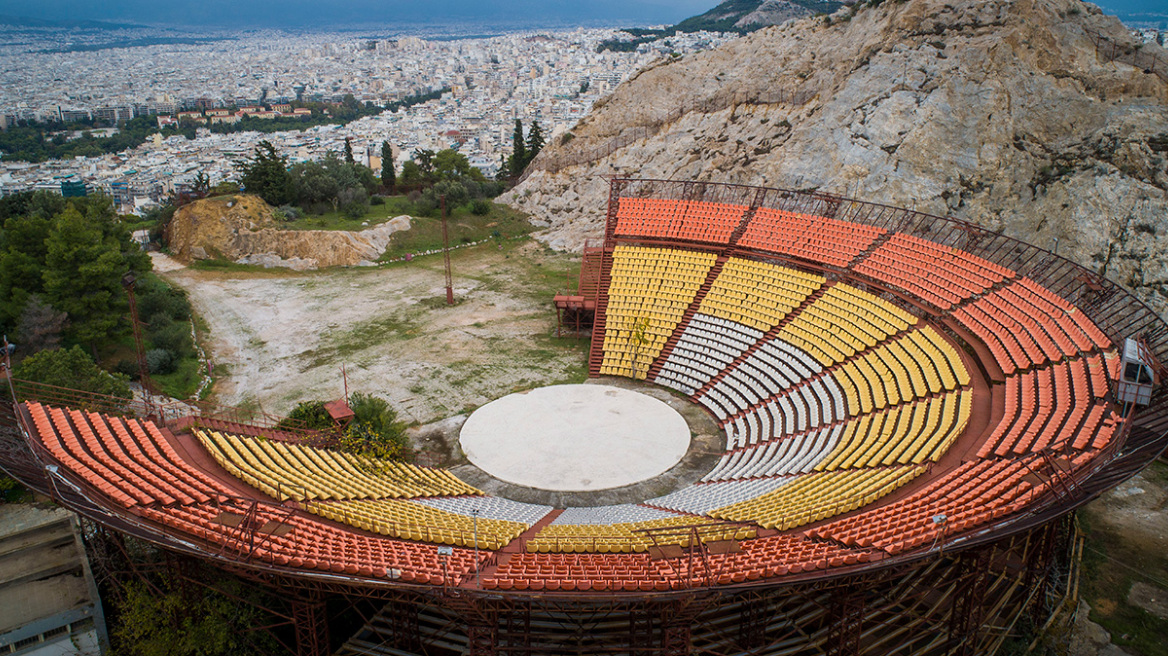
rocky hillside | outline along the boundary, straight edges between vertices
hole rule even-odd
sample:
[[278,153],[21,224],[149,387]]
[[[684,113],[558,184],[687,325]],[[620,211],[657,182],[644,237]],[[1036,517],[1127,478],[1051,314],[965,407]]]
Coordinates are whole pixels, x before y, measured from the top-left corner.
[[382,256],[394,231],[410,229],[409,217],[402,216],[361,232],[280,230],[268,205],[254,194],[205,199],[185,206],[178,210],[168,228],[168,244],[174,256],[185,263],[201,259],[215,258],[254,265],[286,267],[301,270],[335,266],[352,266],[368,263]]
[[963,218],[1048,248],[1057,243],[1059,252],[1132,288],[1163,314],[1168,303],[1168,53],[1154,45],[1139,47],[1119,21],[1078,0],[869,0],[826,17],[808,18],[757,32],[718,49],[647,68],[598,104],[573,131],[548,145],[533,166],[534,174],[503,198],[551,227],[543,236],[555,248],[578,249],[585,238],[600,238],[607,195],[607,176],[690,179],[819,190]]
[[712,31],[731,31],[748,32],[772,25],[777,25],[789,20],[834,11],[840,7],[842,3],[831,0],[826,1],[810,0],[726,0],[705,13],[687,19],[674,26],[674,30],[681,32]]

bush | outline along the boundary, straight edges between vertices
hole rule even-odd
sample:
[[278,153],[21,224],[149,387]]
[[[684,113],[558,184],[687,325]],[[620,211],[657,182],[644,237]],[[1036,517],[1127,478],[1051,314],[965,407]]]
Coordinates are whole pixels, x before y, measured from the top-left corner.
[[176,364],[174,355],[171,351],[160,348],[150,349],[145,354],[148,372],[152,375],[162,375],[170,373],[174,371]]
[[352,453],[378,459],[401,460],[408,454],[409,447],[404,422],[398,421],[397,414],[387,401],[377,396],[363,394],[358,392],[349,396],[349,404],[354,413],[354,418],[341,442],[342,449]]
[[491,210],[491,205],[490,201],[480,198],[472,201],[470,207],[471,213],[477,216],[485,216],[489,214]]
[[278,212],[280,212],[286,220],[291,221],[304,217],[304,212],[299,207],[292,205],[283,205],[278,208]]
[[139,377],[139,369],[136,361],[128,359],[122,359],[114,366],[114,373],[126,376],[129,380],[137,380]]
[[150,336],[150,341],[155,348],[168,350],[174,353],[186,353],[194,349],[191,338],[189,325],[185,323],[180,323],[161,318],[151,325]]
[[374,206],[381,206],[385,204],[385,197],[378,195],[374,195],[370,200],[370,204]]
[[164,283],[147,278],[143,278],[138,284],[137,295],[138,309],[140,320],[153,328],[156,323],[169,319],[173,321],[187,321],[190,317],[190,305],[185,293]]
[[280,422],[277,427],[286,429],[303,427],[312,430],[325,430],[331,427],[333,423],[324,406],[324,402],[319,400],[300,401],[284,421]]

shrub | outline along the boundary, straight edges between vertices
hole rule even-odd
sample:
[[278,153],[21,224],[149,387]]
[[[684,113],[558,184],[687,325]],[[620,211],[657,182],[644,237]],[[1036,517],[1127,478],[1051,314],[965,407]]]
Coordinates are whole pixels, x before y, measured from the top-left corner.
[[152,375],[163,375],[173,372],[177,364],[175,360],[174,355],[171,351],[161,348],[150,349],[145,354],[148,372]]
[[470,207],[471,213],[477,216],[485,216],[489,214],[491,210],[491,204],[489,200],[479,198],[472,201]]

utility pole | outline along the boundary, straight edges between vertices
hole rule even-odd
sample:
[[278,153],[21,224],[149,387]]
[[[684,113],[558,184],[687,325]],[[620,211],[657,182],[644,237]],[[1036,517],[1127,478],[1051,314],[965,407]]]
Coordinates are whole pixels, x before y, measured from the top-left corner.
[[442,221],[443,249],[445,272],[446,294],[447,305],[454,305],[451,263],[449,249],[448,222],[446,199],[445,194],[441,198]]

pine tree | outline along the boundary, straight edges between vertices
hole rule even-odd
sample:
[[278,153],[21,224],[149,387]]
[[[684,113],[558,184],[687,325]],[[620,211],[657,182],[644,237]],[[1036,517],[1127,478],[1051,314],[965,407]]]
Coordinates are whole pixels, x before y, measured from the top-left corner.
[[344,155],[346,163],[352,164],[355,162],[353,152],[351,138],[347,136],[345,140]]
[[241,173],[241,181],[247,192],[259,195],[270,205],[277,206],[288,204],[294,201],[294,193],[291,176],[288,172],[286,158],[278,154],[274,146],[268,140],[262,140],[256,145],[253,159],[235,162],[235,166]]
[[520,119],[516,119],[513,137],[513,149],[510,162],[510,171],[512,176],[519,176],[523,171],[527,163],[527,154],[522,123]]
[[130,268],[116,238],[103,235],[100,225],[83,217],[74,207],[69,207],[57,217],[45,242],[47,253],[43,277],[46,300],[54,307],[67,313],[71,324],[69,332],[76,341],[95,347],[99,344],[106,344],[125,332],[124,318],[129,306],[120,279]]
[[542,149],[544,145],[544,141],[538,121],[534,121],[529,131],[526,146],[526,160],[524,168],[533,161]]
[[388,191],[392,192],[396,186],[396,175],[392,147],[387,141],[383,141],[381,148],[381,161],[382,165],[381,174],[381,182],[383,187]]

